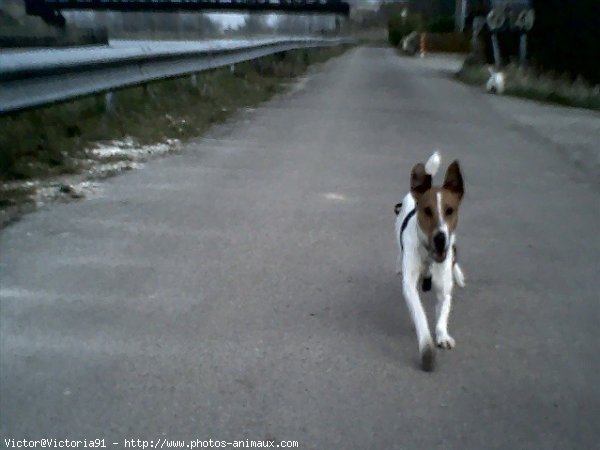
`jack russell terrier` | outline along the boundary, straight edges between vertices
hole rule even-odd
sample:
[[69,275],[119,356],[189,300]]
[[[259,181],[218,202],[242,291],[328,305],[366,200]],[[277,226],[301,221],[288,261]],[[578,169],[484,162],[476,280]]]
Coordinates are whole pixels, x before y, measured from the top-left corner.
[[434,152],[425,165],[421,163],[415,165],[411,173],[411,189],[400,204],[396,205],[396,235],[398,246],[397,273],[403,274],[403,293],[416,330],[422,368],[426,371],[433,371],[435,363],[435,351],[426,315],[418,293],[418,285],[420,281],[423,291],[429,291],[433,285],[437,297],[436,314],[436,343],[439,348],[451,349],[455,346],[455,342],[448,332],[448,319],[451,307],[454,282],[461,287],[465,286],[464,275],[456,260],[455,230],[457,226],[459,209],[464,193],[464,184],[459,164],[456,160],[448,167],[442,187],[432,186],[432,178],[438,171],[441,161],[440,153]]

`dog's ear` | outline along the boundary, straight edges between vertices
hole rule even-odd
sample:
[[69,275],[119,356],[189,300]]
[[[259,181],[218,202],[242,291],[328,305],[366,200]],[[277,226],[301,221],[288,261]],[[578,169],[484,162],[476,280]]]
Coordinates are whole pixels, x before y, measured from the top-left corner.
[[411,177],[411,192],[416,201],[427,191],[431,188],[432,184],[432,176],[426,173],[424,164],[419,163],[412,168]]
[[445,177],[443,188],[448,190],[458,195],[461,200],[464,193],[464,183],[460,168],[459,162],[455,160],[448,168]]

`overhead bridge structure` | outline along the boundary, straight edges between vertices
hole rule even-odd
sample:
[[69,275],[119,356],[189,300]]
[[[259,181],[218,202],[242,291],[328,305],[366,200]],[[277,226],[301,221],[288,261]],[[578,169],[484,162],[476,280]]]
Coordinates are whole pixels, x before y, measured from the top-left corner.
[[62,10],[86,10],[136,12],[177,12],[181,11],[196,12],[214,11],[271,12],[294,13],[323,13],[349,15],[350,7],[346,1],[338,0],[25,0],[27,14],[40,16],[47,22],[61,26],[66,22],[60,12]]

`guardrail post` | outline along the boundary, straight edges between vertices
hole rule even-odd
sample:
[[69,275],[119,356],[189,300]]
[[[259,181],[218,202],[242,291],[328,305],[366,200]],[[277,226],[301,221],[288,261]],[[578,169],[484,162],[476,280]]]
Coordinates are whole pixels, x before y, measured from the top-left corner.
[[191,75],[190,78],[191,85],[195,88],[197,87],[197,74],[195,73]]
[[116,108],[116,99],[115,99],[113,91],[109,91],[105,93],[104,98],[104,108],[106,112],[114,112]]
[[235,64],[231,64],[230,67],[230,73],[232,73],[232,75],[235,71]]
[[150,83],[144,83],[143,86],[143,90],[144,96],[148,98],[149,99],[153,99],[155,94],[153,89]]

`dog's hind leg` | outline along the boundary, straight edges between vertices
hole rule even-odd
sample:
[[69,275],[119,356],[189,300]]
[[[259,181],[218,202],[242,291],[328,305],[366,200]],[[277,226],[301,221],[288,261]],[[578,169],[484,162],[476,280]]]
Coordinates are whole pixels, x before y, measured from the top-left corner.
[[457,248],[454,244],[452,248],[453,250],[453,262],[452,269],[454,281],[459,287],[463,288],[466,286],[464,274],[461,268],[458,263],[457,258]]
[[432,284],[432,279],[430,275],[427,276],[422,278],[422,290],[423,292],[427,292],[431,290]]
[[427,292],[431,290],[432,284],[432,277],[429,266],[427,267],[421,277],[421,288],[423,292]]
[[466,286],[465,278],[461,268],[460,267],[458,263],[454,263],[453,266],[453,275],[455,283],[460,287],[463,288]]
[[403,290],[405,300],[415,327],[418,341],[418,345],[421,359],[421,365],[424,371],[433,371],[435,363],[435,348],[433,344],[425,312],[422,305],[417,289],[417,285],[419,278],[419,270],[404,271]]

